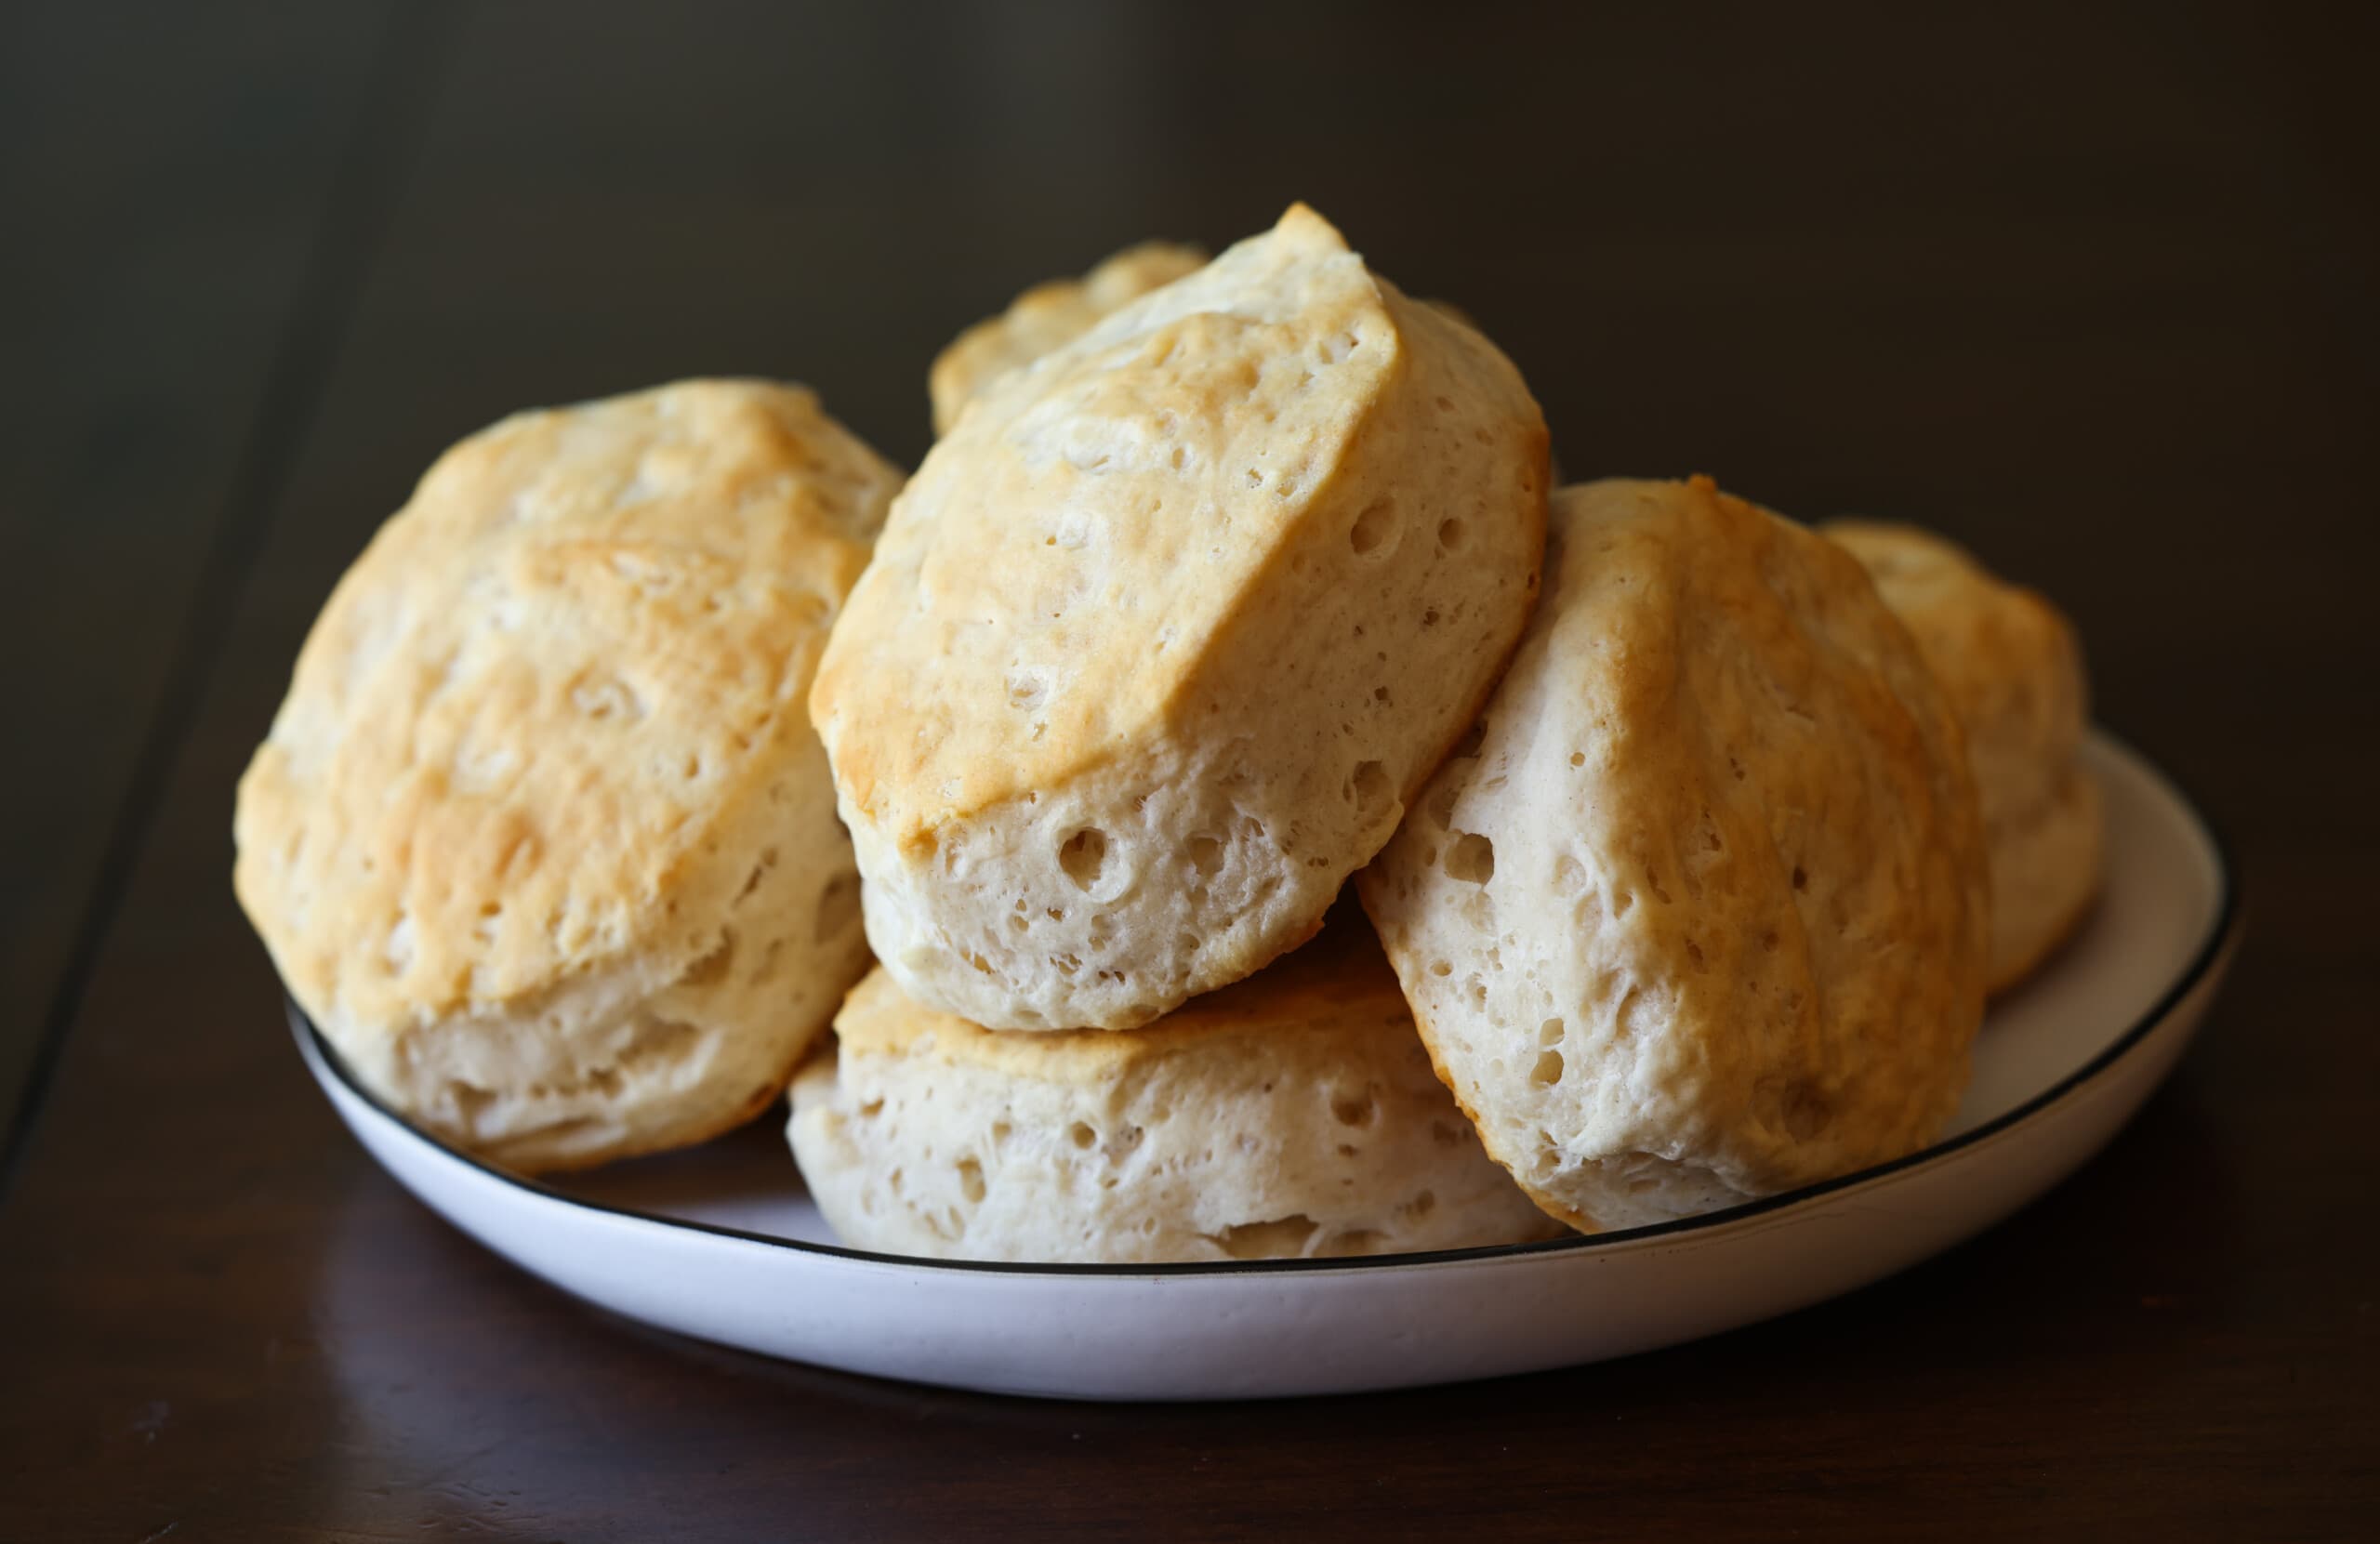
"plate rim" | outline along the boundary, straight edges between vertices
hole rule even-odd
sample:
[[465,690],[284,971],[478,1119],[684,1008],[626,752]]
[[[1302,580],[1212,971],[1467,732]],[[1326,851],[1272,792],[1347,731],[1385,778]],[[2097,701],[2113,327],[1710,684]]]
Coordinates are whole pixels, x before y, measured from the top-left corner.
[[811,1242],[592,1200],[489,1163],[414,1125],[354,1076],[338,1051],[284,987],[284,1005],[302,1059],[326,1070],[346,1091],[409,1139],[504,1187],[601,1216],[702,1234],[806,1256],[919,1272],[1064,1278],[1162,1278],[1367,1273],[1601,1251],[1725,1228],[1968,1154],[2064,1102],[2138,1049],[2188,996],[2219,971],[2243,926],[2243,887],[2232,845],[2181,782],[2120,735],[2094,724],[2089,742],[2109,747],[2164,786],[2205,840],[2214,859],[2218,900],[2204,934],[2175,978],[2128,1027],[2089,1060],[2035,1095],[1973,1128],[1893,1160],[1715,1211],[1628,1228],[1533,1242],[1361,1257],[1138,1263],[946,1260]]

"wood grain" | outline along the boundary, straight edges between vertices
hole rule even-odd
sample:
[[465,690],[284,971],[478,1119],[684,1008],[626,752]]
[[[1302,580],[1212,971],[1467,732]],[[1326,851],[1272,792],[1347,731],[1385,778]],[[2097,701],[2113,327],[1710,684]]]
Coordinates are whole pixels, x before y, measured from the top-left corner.
[[10,702],[39,742],[0,762],[0,800],[27,815],[0,830],[0,1132],[13,1122],[27,1073],[65,1028],[50,1009],[73,998],[134,855],[167,756],[184,726],[258,523],[251,517],[305,394],[321,333],[343,312],[341,240],[370,208],[337,187],[361,126],[357,109],[387,31],[383,7],[311,11],[280,24],[260,7],[109,11],[52,6],[10,9],[0,24],[0,200],[15,239],[0,243],[0,284],[13,317],[0,416],[12,430],[0,468],[0,656],[10,660]]
[[[86,312],[44,323],[41,369],[84,384],[51,393],[11,373],[9,679],[24,702],[126,705],[13,798],[82,832],[0,885],[11,919],[90,892],[111,831],[125,862],[56,1013],[62,1045],[0,1210],[0,1538],[173,1538],[1289,1536],[2370,1537],[2380,1516],[2374,988],[2366,878],[2380,863],[2370,585],[2380,545],[2370,437],[2380,404],[2380,157],[2360,104],[2373,36],[2367,9],[1790,7],[1046,7],[1011,13],[606,5],[436,8],[367,40],[324,22],[317,57],[263,25],[174,41],[200,99],[298,102],[192,202],[262,200],[298,234],[226,254],[199,285],[226,309],[128,340]],[[339,1129],[288,1050],[271,972],[228,897],[230,790],[328,586],[441,445],[505,410],[714,370],[798,376],[888,454],[921,452],[932,350],[1015,289],[1146,233],[1227,242],[1295,196],[1311,198],[1408,288],[1461,301],[1523,364],[1572,474],[1702,471],[1790,513],[1902,515],[1943,526],[2071,608],[2089,640],[2104,717],[2199,794],[2245,860],[2250,934],[2231,985],[2174,1082],[2099,1161],[1986,1238],[1875,1288],[1761,1327],[1616,1365],[1410,1394],[1212,1408],[1090,1407],[959,1396],[771,1364],[654,1335],[568,1301],[460,1238],[393,1187]],[[11,70],[71,84],[10,99],[41,178],[111,189],[121,206],[47,260],[119,267],[166,237],[204,112],[146,112],[143,76],[63,7],[21,34]],[[103,391],[147,359],[139,422],[185,451],[115,482]],[[219,615],[179,719],[155,709],[182,616]],[[298,312],[314,316],[249,473],[243,455]],[[157,572],[88,560],[78,531],[104,509]],[[55,988],[75,943],[17,933],[24,979]],[[154,804],[111,822],[145,735],[158,735]],[[338,283],[297,278],[325,230],[347,232]],[[337,188],[357,153],[377,168],[342,207]],[[73,646],[121,615],[122,650]]]

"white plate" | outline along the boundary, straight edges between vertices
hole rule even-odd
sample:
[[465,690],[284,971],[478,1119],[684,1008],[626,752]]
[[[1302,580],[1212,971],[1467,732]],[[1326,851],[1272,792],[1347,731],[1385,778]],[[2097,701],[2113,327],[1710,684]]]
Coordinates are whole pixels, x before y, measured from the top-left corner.
[[2170,1070],[2213,996],[2237,935],[2233,889],[2219,845],[2188,803],[2144,759],[2102,736],[2088,756],[2108,794],[2108,870],[2103,896],[2082,933],[2034,982],[1995,1006],[1977,1046],[1974,1083],[1949,1138],[1925,1153],[1877,1168],[1704,1218],[1547,1244],[1367,1260],[1215,1263],[1159,1267],[1024,1266],[931,1261],[837,1248],[802,1190],[774,1123],[706,1148],[543,1184],[484,1166],[413,1129],[360,1089],[294,1009],[301,1053],[341,1115],[377,1159],[428,1205],[499,1253],[578,1297],[653,1326],[773,1355],[882,1376],[998,1392],[1102,1399],[1203,1399],[1324,1393],[1413,1385],[1543,1369],[1646,1351],[1776,1315],[1872,1282],[1975,1234],[2034,1198],[2101,1148]]

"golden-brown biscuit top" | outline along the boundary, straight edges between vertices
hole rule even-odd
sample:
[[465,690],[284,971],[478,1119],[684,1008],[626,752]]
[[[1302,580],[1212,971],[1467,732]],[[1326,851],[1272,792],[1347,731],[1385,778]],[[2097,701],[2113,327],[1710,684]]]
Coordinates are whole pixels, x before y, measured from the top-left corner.
[[1996,577],[1960,547],[1932,533],[1903,524],[1838,519],[1821,527],[1822,534],[1851,552],[1868,569],[1883,600],[1908,627],[1963,725],[1986,803],[2029,804],[2050,795],[2078,750],[2087,719],[2087,694],[2078,640],[2070,624],[2043,596]]
[[756,382],[699,380],[562,410],[522,413],[468,439],[443,456],[340,582],[300,653],[289,694],[240,785],[235,887],[292,989],[311,1010],[366,1024],[515,1007],[637,948],[673,919],[689,875],[717,854],[714,835],[769,790],[810,736],[800,699],[827,624],[861,568],[899,473],[823,414],[807,389]]
[[1003,314],[979,322],[963,332],[935,360],[928,378],[936,434],[947,433],[967,402],[1000,376],[1073,340],[1114,310],[1204,266],[1208,255],[1197,247],[1153,241],[1131,246],[1106,258],[1078,280],[1053,280],[1023,292]]
[[905,845],[1002,799],[1056,785],[1170,721],[1209,650],[1307,513],[1327,496],[1375,403],[1406,363],[1407,339],[1391,308],[1414,309],[1371,273],[1322,218],[1299,205],[1272,231],[1238,244],[1197,273],[1117,311],[1074,342],[995,383],[932,450],[901,498],[821,666],[812,705],[846,803]]

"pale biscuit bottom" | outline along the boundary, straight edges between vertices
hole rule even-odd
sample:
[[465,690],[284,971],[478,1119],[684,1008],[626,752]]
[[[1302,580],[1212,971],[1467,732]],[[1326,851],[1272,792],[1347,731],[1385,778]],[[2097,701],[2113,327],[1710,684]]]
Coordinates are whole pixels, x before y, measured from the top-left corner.
[[1176,1015],[1143,1031],[1022,1036],[991,1032],[910,1003],[880,970],[856,991],[839,1022],[844,1043],[811,1062],[794,1081],[788,1139],[817,1205],[846,1245],[892,1253],[987,1260],[1137,1263],[1368,1255],[1509,1244],[1561,1234],[1487,1155],[1433,1070],[1394,988],[1327,989],[1276,1008],[1263,1002],[1270,972]]

